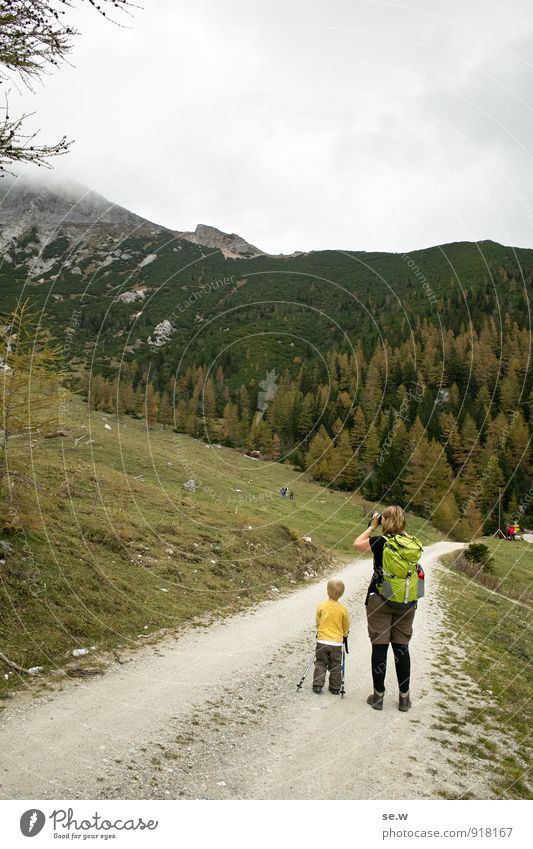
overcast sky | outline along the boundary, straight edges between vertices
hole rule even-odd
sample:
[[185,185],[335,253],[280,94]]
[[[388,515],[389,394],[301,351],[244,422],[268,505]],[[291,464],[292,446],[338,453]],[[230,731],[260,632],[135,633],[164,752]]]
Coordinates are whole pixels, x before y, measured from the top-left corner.
[[533,3],[529,0],[344,0],[248,0],[244,2],[147,0],[123,29],[111,26],[88,7],[72,15],[81,32],[71,56],[72,66],[62,65],[34,95],[11,96],[11,111],[36,110],[42,141],[52,142],[64,134],[76,140],[69,155],[55,162],[56,173],[70,176],[141,215],[174,229],[192,229],[200,222],[238,233],[269,252],[332,248],[399,251],[459,240],[493,239],[508,244],[533,247]]

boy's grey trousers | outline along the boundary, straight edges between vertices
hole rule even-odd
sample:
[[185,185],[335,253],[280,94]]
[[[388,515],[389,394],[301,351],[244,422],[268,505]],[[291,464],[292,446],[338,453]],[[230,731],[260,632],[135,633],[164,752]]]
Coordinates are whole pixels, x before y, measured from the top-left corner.
[[313,682],[313,686],[323,687],[325,683],[326,673],[329,669],[329,688],[339,690],[341,686],[341,674],[342,646],[333,646],[317,643],[316,650],[314,673]]

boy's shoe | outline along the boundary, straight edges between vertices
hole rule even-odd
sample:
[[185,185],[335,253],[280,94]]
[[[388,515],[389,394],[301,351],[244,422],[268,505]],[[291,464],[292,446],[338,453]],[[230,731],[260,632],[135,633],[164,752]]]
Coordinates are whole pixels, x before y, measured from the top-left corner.
[[313,692],[319,694],[322,692],[322,687],[320,686],[313,685]]
[[337,689],[329,687],[329,692],[334,695],[338,695],[340,693],[340,689]]
[[403,695],[400,692],[399,697],[399,710],[402,712],[407,712],[411,706],[411,702],[409,694]]
[[367,699],[367,703],[375,710],[383,710],[383,705],[384,693],[379,694],[374,691]]

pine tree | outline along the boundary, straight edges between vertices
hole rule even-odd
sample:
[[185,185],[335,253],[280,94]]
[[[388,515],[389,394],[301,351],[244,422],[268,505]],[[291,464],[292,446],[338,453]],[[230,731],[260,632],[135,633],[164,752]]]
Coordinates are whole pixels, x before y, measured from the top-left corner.
[[462,457],[461,435],[457,421],[453,413],[448,412],[440,414],[439,419],[439,423],[448,457],[454,469],[458,469],[461,465]]
[[492,532],[497,530],[498,520],[498,505],[500,488],[504,486],[505,478],[496,454],[485,449],[482,455],[480,463],[480,474],[479,485],[476,489],[475,503],[481,510],[485,517],[485,524],[484,528],[485,532]]
[[297,432],[299,440],[306,440],[311,436],[315,422],[315,404],[314,399],[311,393],[306,393],[303,398],[298,421]]
[[473,418],[467,413],[464,420],[461,435],[459,447],[454,458],[459,465],[463,465],[468,460],[475,464],[479,459],[481,451],[481,446],[479,436],[479,432]]
[[374,497],[380,499],[403,506],[405,502],[405,495],[404,482],[406,471],[406,465],[409,457],[408,434],[404,421],[400,418],[396,418],[391,414],[390,423],[384,434],[377,462],[374,467],[373,482],[372,486]]

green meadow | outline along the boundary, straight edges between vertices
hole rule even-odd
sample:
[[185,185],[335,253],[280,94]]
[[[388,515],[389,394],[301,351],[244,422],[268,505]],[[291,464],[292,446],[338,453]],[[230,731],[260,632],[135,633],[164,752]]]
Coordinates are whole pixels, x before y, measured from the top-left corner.
[[[252,459],[233,450],[202,442],[158,425],[149,430],[143,420],[88,411],[86,403],[70,393],[63,400],[57,422],[69,435],[45,439],[44,433],[12,440],[10,451],[14,499],[1,537],[11,548],[0,567],[0,651],[23,667],[65,668],[74,675],[99,671],[88,657],[74,663],[71,651],[94,646],[101,654],[141,644],[164,631],[178,629],[186,623],[204,624],[212,616],[223,616],[333,571],[335,562],[351,557],[353,538],[366,526],[374,505],[355,495],[328,490],[288,465]],[[409,528],[428,544],[442,535],[417,517],[409,516]],[[22,682],[38,681],[8,670],[0,682],[3,695]],[[283,484],[294,490],[294,501],[278,495]],[[193,478],[196,491],[185,491],[182,484]]]

